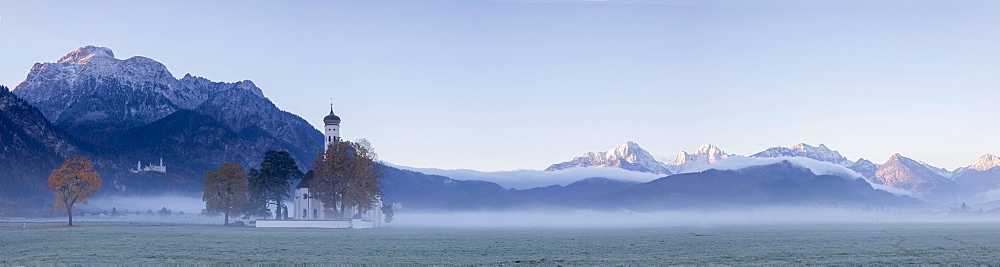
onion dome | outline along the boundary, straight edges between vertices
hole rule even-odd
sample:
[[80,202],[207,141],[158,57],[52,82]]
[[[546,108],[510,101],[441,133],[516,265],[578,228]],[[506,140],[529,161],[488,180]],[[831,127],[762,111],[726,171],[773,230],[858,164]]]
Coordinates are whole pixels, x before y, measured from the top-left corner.
[[331,110],[330,114],[324,117],[324,123],[328,125],[330,124],[334,124],[339,125],[339,124],[341,121],[340,117],[334,114],[332,107]]

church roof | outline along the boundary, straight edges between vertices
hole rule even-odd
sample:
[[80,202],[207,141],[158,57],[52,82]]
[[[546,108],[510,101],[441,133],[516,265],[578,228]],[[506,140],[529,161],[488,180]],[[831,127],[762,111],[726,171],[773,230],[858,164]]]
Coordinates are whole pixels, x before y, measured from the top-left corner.
[[324,117],[324,122],[328,124],[331,123],[335,123],[339,124],[341,120],[339,116],[335,115],[332,108],[331,109],[330,114]]
[[309,170],[305,175],[300,181],[296,187],[296,189],[301,188],[309,188],[310,184],[311,181],[314,175],[313,170]]

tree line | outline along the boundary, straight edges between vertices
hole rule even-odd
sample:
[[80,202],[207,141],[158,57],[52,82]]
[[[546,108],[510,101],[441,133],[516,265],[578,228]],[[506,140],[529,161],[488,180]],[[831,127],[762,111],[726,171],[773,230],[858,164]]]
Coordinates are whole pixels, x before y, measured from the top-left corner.
[[[287,151],[270,150],[266,152],[259,168],[251,168],[247,171],[237,163],[224,163],[216,170],[205,171],[204,196],[207,212],[217,212],[225,215],[225,224],[229,225],[229,218],[237,216],[283,219],[288,219],[287,208],[283,200],[290,197],[291,183],[305,176]],[[345,209],[354,207],[360,213],[379,208],[388,215],[387,221],[391,220],[391,209],[376,206],[382,195],[379,185],[383,166],[377,162],[377,155],[369,142],[362,139],[356,142],[344,141],[332,143],[324,153],[317,154],[310,189],[312,197],[319,199],[335,218],[341,219],[355,214],[344,214]],[[68,156],[59,169],[53,170],[48,180],[48,189],[56,191],[56,210],[66,212],[71,227],[76,204],[85,203],[101,187],[102,179],[89,159],[83,156]],[[276,207],[272,213],[268,206]]]
[[[225,217],[225,223],[229,225],[229,217],[243,215],[246,219],[251,216],[270,218],[273,212],[267,207],[273,204],[275,208],[273,214],[275,219],[288,219],[287,207],[282,201],[290,197],[291,183],[305,177],[287,151],[267,151],[259,169],[252,168],[245,173],[243,167],[235,163],[223,163],[217,171],[206,171],[205,176],[205,186],[203,198],[208,211],[222,213]],[[342,219],[355,214],[343,214],[346,208],[356,207],[357,212],[362,213],[377,208],[376,205],[381,197],[380,178],[383,176],[381,166],[377,161],[377,155],[369,142],[363,139],[356,142],[342,141],[330,144],[324,153],[317,155],[310,185],[311,197],[319,199],[335,218]]]

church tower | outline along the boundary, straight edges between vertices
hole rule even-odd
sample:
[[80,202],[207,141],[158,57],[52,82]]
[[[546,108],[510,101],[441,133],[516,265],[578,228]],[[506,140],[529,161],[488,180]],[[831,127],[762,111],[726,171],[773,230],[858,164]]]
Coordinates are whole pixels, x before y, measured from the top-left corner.
[[339,142],[340,136],[340,124],[341,120],[340,117],[334,114],[332,104],[330,114],[324,117],[325,131],[325,141],[324,152],[328,148],[330,144],[335,142]]

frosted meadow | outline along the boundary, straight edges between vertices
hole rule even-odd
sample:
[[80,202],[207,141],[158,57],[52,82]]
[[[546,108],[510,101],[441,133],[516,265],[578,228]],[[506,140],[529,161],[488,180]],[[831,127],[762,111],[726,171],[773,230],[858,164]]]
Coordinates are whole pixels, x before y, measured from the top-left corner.
[[364,230],[294,229],[259,229],[255,228],[190,225],[156,226],[97,226],[29,228],[0,227],[0,266],[36,265],[183,265],[198,264],[249,265],[325,265],[334,264],[357,265],[631,265],[801,265],[806,264],[833,265],[846,264],[979,265],[1000,263],[1000,227],[995,223],[970,222],[956,223],[891,223],[783,224],[656,227],[622,229],[600,228],[399,228]]

